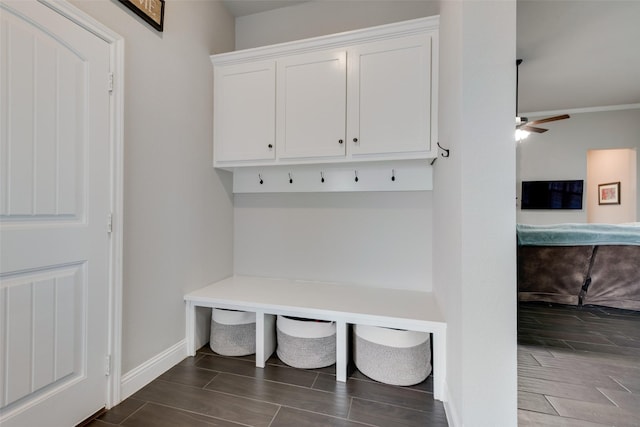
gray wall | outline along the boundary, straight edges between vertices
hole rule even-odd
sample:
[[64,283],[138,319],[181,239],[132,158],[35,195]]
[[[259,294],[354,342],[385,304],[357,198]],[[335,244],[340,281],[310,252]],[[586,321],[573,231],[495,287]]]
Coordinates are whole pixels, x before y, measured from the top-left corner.
[[[452,149],[452,157],[436,162],[433,192],[411,194],[331,195],[235,196],[235,267],[246,272],[264,273],[271,267],[246,250],[257,244],[261,251],[270,249],[276,253],[265,255],[270,262],[278,262],[279,257],[295,255],[295,247],[287,247],[292,241],[317,253],[333,247],[360,245],[369,240],[382,242],[376,249],[384,252],[400,236],[416,233],[410,244],[392,248],[407,256],[411,247],[434,276],[425,278],[425,291],[432,287],[447,317],[448,329],[447,382],[448,406],[454,425],[516,425],[517,398],[515,260],[515,148],[513,142],[515,27],[515,1],[485,2],[328,2],[308,3],[270,12],[239,18],[236,24],[237,48],[246,48],[441,13],[440,142]],[[350,271],[342,270],[354,282],[385,273],[382,266],[359,259]],[[316,266],[290,267],[279,265],[283,272],[319,274]],[[255,223],[263,218],[267,231],[259,230]],[[415,253],[405,261],[413,265]],[[277,235],[283,243],[275,244]],[[417,264],[409,269],[418,272]],[[405,215],[406,222],[397,221]]]
[[170,1],[166,3],[164,33],[158,33],[116,1],[100,0],[95,1],[73,1],[75,5],[124,37],[125,47],[124,224],[124,255],[122,372],[126,373],[185,338],[185,315],[183,297],[185,293],[232,274],[232,197],[229,192],[231,178],[212,169],[212,74],[209,54],[232,50],[234,45],[234,20],[219,1]]
[[[432,192],[392,193],[375,193],[259,195],[235,195],[234,260],[236,273],[243,274],[345,282],[384,287],[430,291],[432,287]],[[326,1],[307,3],[238,18],[236,22],[236,44],[238,48],[249,48],[274,43],[289,41],[437,14],[439,6],[437,2],[393,1]]]
[[[638,157],[640,154],[640,109],[583,113],[572,113],[570,119],[550,123],[545,126],[549,131],[543,134],[534,134],[517,145],[517,222],[530,224],[579,223],[587,222],[586,193],[582,210],[550,211],[521,210],[519,204],[522,180],[584,179],[587,185],[587,151],[597,149],[636,148]],[[636,197],[636,212],[640,212],[640,197]],[[637,175],[636,189],[640,187],[640,175]],[[589,185],[589,191],[593,191],[593,185]],[[640,159],[635,162],[640,165]]]
[[350,0],[344,1],[330,0],[328,1],[313,1],[257,14],[240,17],[236,20],[236,49],[243,49],[335,33],[422,17],[437,15],[439,11],[439,2],[435,0]]
[[513,115],[515,99],[515,70],[512,63],[515,55],[516,1],[466,2],[443,0],[441,6],[440,106],[439,137],[440,143],[451,150],[449,158],[439,158],[435,166],[433,199],[434,211],[434,290],[445,312],[447,323],[447,388],[450,424],[476,426],[516,426],[517,421],[516,303],[515,190],[515,150],[513,138]]

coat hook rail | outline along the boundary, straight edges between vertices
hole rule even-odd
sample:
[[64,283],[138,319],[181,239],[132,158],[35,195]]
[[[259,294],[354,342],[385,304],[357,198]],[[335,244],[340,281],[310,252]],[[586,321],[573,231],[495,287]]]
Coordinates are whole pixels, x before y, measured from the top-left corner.
[[444,152],[440,153],[441,155],[441,156],[445,158],[450,156],[450,149],[443,148],[437,141],[437,145],[439,149],[443,151]]

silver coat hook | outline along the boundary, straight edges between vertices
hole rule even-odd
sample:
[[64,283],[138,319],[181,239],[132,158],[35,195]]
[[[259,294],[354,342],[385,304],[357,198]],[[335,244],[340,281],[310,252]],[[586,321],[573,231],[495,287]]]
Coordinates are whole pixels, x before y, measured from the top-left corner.
[[322,170],[320,173],[321,179],[321,183],[324,183],[325,181],[324,174]]
[[288,173],[289,179],[289,183],[292,184],[293,182],[292,176],[291,173]]
[[259,184],[263,184],[264,182],[261,176],[261,174],[258,174],[259,180]]
[[353,171],[355,172],[355,182],[358,182],[359,180],[358,176],[358,172],[357,170]]
[[391,180],[394,181],[395,181],[396,177],[395,179],[395,169],[392,169],[392,173]]

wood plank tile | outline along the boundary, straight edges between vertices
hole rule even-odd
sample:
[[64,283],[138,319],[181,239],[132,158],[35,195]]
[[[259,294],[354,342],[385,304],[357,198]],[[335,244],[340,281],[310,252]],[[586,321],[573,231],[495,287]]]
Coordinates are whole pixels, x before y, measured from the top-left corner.
[[206,390],[214,390],[237,396],[242,396],[261,401],[268,402],[338,417],[347,418],[350,403],[348,399],[342,399],[332,394],[317,390],[286,384],[268,381],[247,377],[221,373],[206,386]]
[[[433,375],[429,375],[423,382],[410,386],[405,386],[404,388],[416,390],[431,393],[433,393]],[[354,368],[353,372],[347,377],[352,378],[364,381],[368,381],[375,384],[379,384],[379,382],[372,379],[363,374],[358,370]]]
[[175,366],[160,376],[159,379],[164,381],[176,383],[195,387],[202,388],[214,378],[219,373],[204,369],[199,369],[194,366],[185,366],[180,364]]
[[590,343],[597,344],[612,345],[614,344],[605,337],[591,331],[582,333],[580,333],[574,329],[569,329],[549,328],[549,330],[524,328],[519,328],[518,333],[532,337],[546,339],[554,339],[573,342]]
[[518,366],[531,366],[538,367],[542,365],[537,361],[537,360],[534,355],[530,353],[526,353],[519,351],[517,356],[517,360]]
[[[524,377],[520,376],[518,379],[518,390],[520,391],[540,394],[542,395],[559,397],[584,400],[584,401],[605,404],[611,404],[611,402],[600,392],[594,387],[590,386],[571,384],[555,381],[552,379],[543,379]],[[617,390],[623,390],[619,386]]]
[[418,411],[387,404],[354,398],[352,404],[349,419],[372,425],[384,427],[417,427],[428,426],[432,427],[441,426],[447,427],[446,415],[443,407],[433,412],[426,412]]
[[611,345],[592,343],[580,342],[568,341],[567,339],[566,343],[573,348],[578,350],[603,353],[607,353],[632,356],[640,358],[640,348],[626,347],[622,347],[615,345]]
[[634,356],[620,355],[613,354],[571,350],[557,349],[549,349],[554,358],[581,361],[597,364],[621,366],[633,368],[637,367],[639,362],[638,358]]
[[574,369],[566,369],[545,367],[519,366],[518,371],[519,378],[535,378],[570,384],[618,389],[619,385],[608,376],[595,373],[590,373],[585,376],[585,372]]
[[342,418],[332,417],[325,415],[287,407],[283,407],[279,411],[270,427],[356,427],[365,427],[365,425],[357,422],[352,421]]
[[634,412],[612,405],[605,405],[589,402],[585,402],[569,399],[554,397],[549,397],[548,399],[555,409],[561,416],[599,423],[619,427],[638,427],[640,424],[640,412]]
[[268,365],[264,368],[257,368],[253,362],[240,360],[232,358],[219,357],[210,355],[205,355],[196,365],[197,367],[225,373],[245,376],[307,387],[311,387],[318,374],[310,371],[275,365]]
[[605,425],[576,419],[568,418],[524,410],[518,410],[518,427],[605,427]]
[[606,359],[598,361],[594,359],[588,360],[580,360],[575,358],[558,358],[539,355],[533,357],[538,361],[540,366],[552,368],[566,369],[576,371],[580,371],[591,374],[595,372],[601,375],[612,376],[621,376],[634,375],[640,377],[640,359],[635,366],[622,366],[610,363]]
[[518,391],[518,408],[521,409],[544,413],[554,415],[558,415],[544,395],[540,394],[523,391]]
[[[317,373],[322,373],[335,375],[336,364],[320,368],[310,369],[305,369],[305,371]],[[291,368],[291,367],[283,362],[278,358],[275,352],[266,362],[267,365],[273,365],[287,367]],[[298,368],[292,368],[294,369],[300,369]]]
[[[279,406],[268,403],[260,402],[242,397],[230,395],[204,389],[200,389],[183,385],[156,380],[151,383],[133,395],[135,399],[152,402],[225,420],[258,426],[268,426]],[[221,373],[213,381],[222,375]]]
[[394,386],[380,383],[373,383],[369,381],[363,381],[351,378],[345,383],[337,382],[330,376],[324,375],[320,375],[314,384],[313,388],[335,394],[338,396],[353,397],[380,402],[416,410],[433,412],[439,410],[438,406],[443,404],[434,400],[432,394],[403,387]]
[[113,424],[104,422],[96,419],[97,420],[92,420],[92,421],[85,425],[85,427],[112,427],[120,424]]
[[140,409],[146,402],[138,399],[130,398],[125,400],[116,406],[112,408],[97,418],[103,422],[115,424],[119,424],[136,411]]
[[187,357],[180,362],[179,365],[182,366],[194,366],[199,359],[203,357],[203,355],[199,353],[192,357],[191,356]]
[[239,427],[243,425],[236,423],[181,410],[151,403],[148,403],[121,424],[122,426],[139,427],[173,427],[178,426],[201,427]]
[[627,390],[633,393],[640,394],[640,379],[636,376],[626,375],[624,376],[611,376],[615,381],[620,384]]
[[600,393],[601,392],[614,402],[614,404],[620,407],[633,411],[640,412],[640,394],[632,393],[624,391],[615,390],[607,389],[599,389]]

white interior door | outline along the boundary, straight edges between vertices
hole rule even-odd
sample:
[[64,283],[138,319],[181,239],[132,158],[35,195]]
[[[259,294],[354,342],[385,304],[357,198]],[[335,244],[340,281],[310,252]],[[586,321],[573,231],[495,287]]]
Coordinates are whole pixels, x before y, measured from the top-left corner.
[[33,1],[1,2],[0,7],[0,408],[0,423],[3,427],[44,425],[73,426],[106,405],[105,359],[107,355],[109,283],[109,234],[107,228],[110,205],[110,116],[108,79],[110,63],[109,44],[44,5]]

